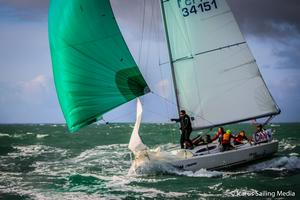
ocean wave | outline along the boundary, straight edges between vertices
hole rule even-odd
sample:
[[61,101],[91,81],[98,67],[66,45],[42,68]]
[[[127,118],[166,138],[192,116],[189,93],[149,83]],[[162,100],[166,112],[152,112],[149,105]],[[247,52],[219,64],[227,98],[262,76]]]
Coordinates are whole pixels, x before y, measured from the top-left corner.
[[76,162],[98,161],[101,162],[101,161],[106,159],[113,160],[113,158],[114,158],[118,159],[130,154],[128,153],[130,153],[127,147],[129,145],[127,144],[113,144],[109,145],[103,145],[97,146],[91,149],[89,149],[81,153],[80,154],[80,155],[72,159]]
[[[187,193],[181,192],[170,192],[162,191],[158,189],[152,188],[148,188],[136,186],[132,186],[128,185],[125,187],[119,187],[118,189],[114,188],[116,192],[122,192],[126,194],[131,193],[133,193],[133,196],[137,196],[135,197],[139,199],[148,198],[152,198],[150,199],[157,198],[177,198],[182,197],[187,195]],[[129,196],[132,197],[132,194]]]
[[295,156],[289,156],[291,157],[284,156],[282,157],[276,158],[266,161],[252,165],[247,168],[250,171],[257,171],[268,170],[279,171],[286,170],[290,171],[299,170],[300,168],[300,158]]
[[[163,151],[159,148],[156,148],[158,149],[147,151],[147,153],[145,154],[140,154],[132,163],[129,172],[129,174],[134,175],[152,175],[167,174],[184,176],[191,177],[203,177],[210,178],[221,177],[225,174],[223,172],[206,170],[207,169],[201,169],[194,172],[192,171],[184,171],[174,167],[171,163],[167,162],[175,158],[174,157],[172,153],[171,154],[167,152]],[[169,147],[173,148],[173,145],[169,144],[164,147],[170,148]]]
[[50,136],[47,134],[37,134],[36,137],[38,139],[44,138]]
[[23,138],[24,136],[24,134],[12,134],[4,133],[0,133],[0,137],[4,137],[17,138]]
[[[35,169],[35,173],[40,174],[52,176],[68,176],[72,174],[83,174],[87,171],[91,172],[90,175],[95,176],[100,179],[105,179],[105,177],[113,176],[126,175],[131,162],[130,160],[129,151],[127,148],[127,144],[116,144],[112,145],[106,145],[98,146],[88,150],[84,151],[77,156],[71,158],[64,156],[68,153],[63,150],[56,149],[52,149],[52,151],[56,151],[56,153],[62,153],[58,156],[63,160],[53,161],[41,161],[34,164]],[[32,154],[38,150],[33,147],[25,150],[25,152],[32,152]]]
[[3,189],[0,188],[0,193],[2,194],[0,197],[7,195],[9,199],[24,199],[45,200],[50,200],[57,199],[72,200],[76,199],[77,200],[89,200],[110,199],[119,200],[124,199],[121,195],[112,195],[110,194],[106,195],[96,193],[92,194],[88,194],[85,192],[77,192],[73,191],[67,192],[61,192],[45,191],[36,189],[28,188],[28,189],[20,187],[15,187],[17,188]]
[[224,172],[216,171],[212,171],[204,169],[200,169],[200,170],[194,172],[192,171],[183,171],[179,170],[171,165],[167,163],[158,161],[153,161],[144,165],[140,165],[137,169],[133,166],[129,169],[129,174],[134,175],[157,175],[164,174],[175,175],[191,177],[213,178],[221,177],[225,175],[225,173]]
[[0,133],[0,137],[4,137],[19,138],[23,138],[30,135],[31,135],[35,134],[31,132],[26,132],[26,134],[22,133],[17,133],[19,134],[16,133],[12,134],[4,133]]
[[11,137],[9,134],[5,133],[0,133],[0,137]]
[[280,152],[287,150],[292,150],[297,147],[297,144],[294,144],[294,142],[288,139],[284,139],[280,141],[279,144],[279,151],[282,151]]
[[201,177],[212,178],[223,177],[224,173],[225,172],[216,171],[212,171],[204,169],[200,169],[200,170],[194,172],[190,171],[174,171],[175,174],[191,177]]
[[45,155],[54,154],[58,154],[61,156],[65,155],[67,154],[67,150],[54,147],[47,146],[43,145],[30,145],[26,146],[12,146],[18,151],[14,152],[8,153],[8,156],[13,157],[29,157],[38,156],[43,154]]

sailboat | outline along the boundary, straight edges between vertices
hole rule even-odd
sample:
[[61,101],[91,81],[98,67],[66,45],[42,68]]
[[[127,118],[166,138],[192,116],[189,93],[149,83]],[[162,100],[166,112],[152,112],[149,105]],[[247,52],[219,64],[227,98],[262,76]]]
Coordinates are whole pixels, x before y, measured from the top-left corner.
[[[132,164],[136,168],[153,160],[161,161],[179,169],[195,171],[202,168],[209,169],[219,169],[241,164],[266,157],[275,153],[278,148],[278,141],[271,139],[267,142],[255,145],[247,144],[236,146],[234,150],[222,152],[216,143],[196,146],[193,150],[180,149],[165,153],[150,150],[143,142],[139,135],[139,128],[142,116],[142,104],[138,98],[152,92],[148,82],[131,53],[122,35],[109,0],[75,0],[71,1],[63,0],[51,0],[49,14],[49,37],[54,77],[57,92],[60,104],[69,129],[72,133],[102,118],[103,114],[125,103],[137,99],[137,115],[129,146],[136,157]],[[266,86],[253,56],[241,32],[230,8],[225,0],[188,1],[172,0],[161,0],[160,5],[168,49],[178,113],[182,109],[195,119],[191,122],[195,131],[262,118],[268,118],[267,122],[281,111]]]

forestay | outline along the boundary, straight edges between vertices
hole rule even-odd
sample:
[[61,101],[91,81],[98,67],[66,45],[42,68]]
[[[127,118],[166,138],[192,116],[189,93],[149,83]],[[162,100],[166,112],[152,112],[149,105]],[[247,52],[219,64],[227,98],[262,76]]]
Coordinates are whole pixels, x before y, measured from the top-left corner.
[[49,14],[49,36],[53,69],[56,88],[60,104],[70,131],[75,131],[84,126],[96,121],[105,113],[118,106],[144,94],[147,85],[139,70],[124,41],[114,17],[109,0],[51,0]]
[[263,80],[258,68],[255,60],[248,47],[243,36],[240,31],[231,11],[225,0],[195,0],[191,1],[171,0],[164,0],[162,4],[163,8],[174,73],[179,109],[185,109],[190,115],[194,117],[193,126],[196,129],[200,129],[225,124],[232,123],[279,113],[280,111],[269,92]]

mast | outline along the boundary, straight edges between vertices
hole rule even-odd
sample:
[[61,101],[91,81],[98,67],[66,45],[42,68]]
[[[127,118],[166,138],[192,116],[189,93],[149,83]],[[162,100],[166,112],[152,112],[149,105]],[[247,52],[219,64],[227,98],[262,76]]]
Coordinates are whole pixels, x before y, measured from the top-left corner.
[[166,24],[165,12],[163,4],[164,2],[164,0],[160,0],[160,8],[163,20],[163,25],[165,32],[166,39],[167,43],[168,51],[168,55],[170,63],[172,76],[173,84],[175,95],[177,107],[178,112],[178,116],[180,116],[180,107],[178,97],[178,93],[176,81],[175,76],[174,65],[173,65],[171,49],[169,41],[168,30]]

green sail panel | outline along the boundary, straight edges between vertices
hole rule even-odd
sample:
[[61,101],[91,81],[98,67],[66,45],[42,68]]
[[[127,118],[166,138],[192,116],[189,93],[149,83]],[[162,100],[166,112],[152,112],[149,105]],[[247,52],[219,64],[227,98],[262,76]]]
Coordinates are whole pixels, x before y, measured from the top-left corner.
[[55,84],[60,104],[69,129],[71,133],[87,125],[96,121],[105,113],[116,107],[144,94],[148,87],[137,66],[122,36],[113,14],[109,0],[51,0],[49,12],[49,38]]

